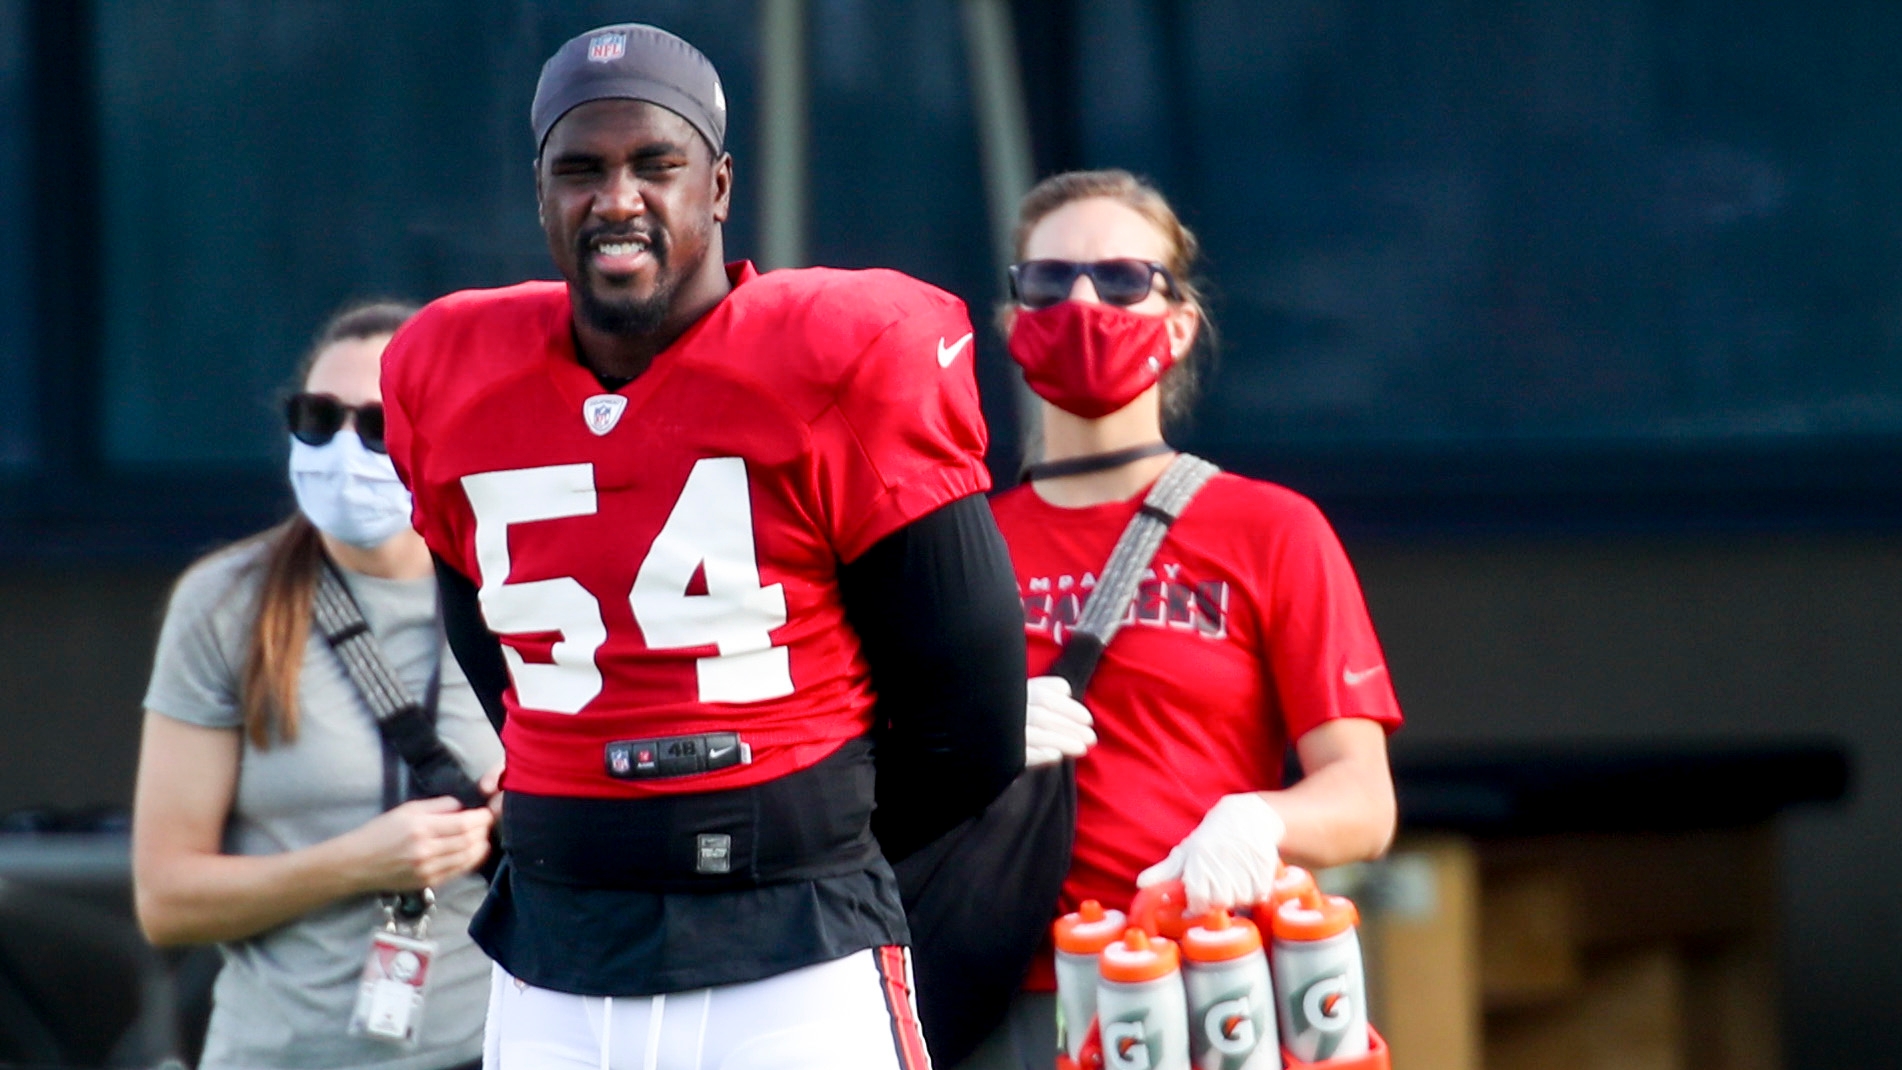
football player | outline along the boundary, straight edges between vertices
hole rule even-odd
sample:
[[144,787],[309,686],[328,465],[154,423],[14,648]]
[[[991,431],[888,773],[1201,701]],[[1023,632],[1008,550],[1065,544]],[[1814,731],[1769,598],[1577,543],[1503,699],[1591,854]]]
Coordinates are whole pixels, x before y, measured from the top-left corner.
[[648,25],[606,26],[569,40],[545,63],[532,106],[539,216],[562,281],[452,294],[428,306],[391,344],[384,370],[390,454],[415,494],[416,522],[438,559],[446,626],[470,674],[505,719],[505,860],[471,932],[496,961],[487,1066],[912,1067],[927,1065],[909,986],[906,925],[888,863],[984,807],[1024,763],[1024,640],[1011,565],[982,493],[988,488],[968,314],[956,298],[894,271],[757,271],[722,258],[733,180],[724,94],[711,63],[687,42]]

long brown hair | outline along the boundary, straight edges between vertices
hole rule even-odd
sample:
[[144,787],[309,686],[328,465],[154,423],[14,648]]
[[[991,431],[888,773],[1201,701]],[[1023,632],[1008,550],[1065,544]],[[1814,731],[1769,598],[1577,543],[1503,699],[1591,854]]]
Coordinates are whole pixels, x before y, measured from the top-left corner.
[[[1160,383],[1162,414],[1171,422],[1182,420],[1193,406],[1205,367],[1212,359],[1215,335],[1197,275],[1200,253],[1199,242],[1156,187],[1124,169],[1060,172],[1041,181],[1022,197],[1014,239],[1014,259],[1022,260],[1030,233],[1047,216],[1071,202],[1097,198],[1114,200],[1142,216],[1162,235],[1169,250],[1164,264],[1176,281],[1178,301],[1196,309],[1199,326],[1194,344],[1164,375]],[[999,310],[999,327],[1004,331],[1012,306],[1007,304]]]
[[[299,512],[245,542],[264,545],[259,566],[263,571],[252,628],[250,646],[240,678],[240,698],[245,735],[256,749],[267,749],[274,741],[295,742],[299,719],[298,686],[309,631],[315,587],[324,553],[317,529]],[[373,338],[392,334],[418,310],[412,305],[388,300],[349,306],[334,315],[320,330],[299,365],[295,385],[301,389],[319,355],[335,343]]]

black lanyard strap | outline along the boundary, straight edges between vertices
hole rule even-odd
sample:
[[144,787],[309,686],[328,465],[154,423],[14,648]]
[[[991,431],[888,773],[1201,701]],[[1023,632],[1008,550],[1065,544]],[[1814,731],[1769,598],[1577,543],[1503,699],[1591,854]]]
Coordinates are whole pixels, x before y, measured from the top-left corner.
[[385,745],[406,763],[417,794],[423,797],[450,795],[469,807],[486,805],[486,797],[442,742],[436,728],[435,710],[439,696],[441,667],[438,661],[423,701],[414,700],[387,662],[358,605],[333,563],[324,559],[313,601],[313,619],[372,713]]
[[1139,460],[1171,452],[1173,448],[1168,443],[1159,440],[1154,442],[1103,453],[1027,464],[1021,469],[1021,480],[1028,482],[1096,472],[1115,468]]

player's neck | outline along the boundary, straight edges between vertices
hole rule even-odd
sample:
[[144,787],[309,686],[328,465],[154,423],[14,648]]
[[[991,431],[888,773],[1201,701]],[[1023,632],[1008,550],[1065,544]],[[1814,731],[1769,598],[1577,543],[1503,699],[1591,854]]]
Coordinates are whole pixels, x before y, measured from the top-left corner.
[[720,245],[716,242],[709,250],[700,269],[677,289],[666,317],[654,331],[638,333],[616,333],[596,327],[578,316],[572,321],[578,359],[598,376],[624,381],[633,379],[645,372],[655,358],[730,294],[732,286],[725,271]]
[[363,548],[350,545],[325,534],[319,534],[326,553],[341,567],[349,571],[378,578],[404,580],[419,579],[433,574],[433,564],[425,542],[415,531],[406,530],[375,547]]
[[[1106,454],[1152,443],[1162,439],[1158,394],[1154,387],[1122,409],[1101,418],[1087,420],[1043,402],[1044,463]],[[1034,493],[1050,504],[1070,509],[1132,498],[1153,483],[1173,460],[1170,453],[1139,458],[1113,468],[1034,481]]]

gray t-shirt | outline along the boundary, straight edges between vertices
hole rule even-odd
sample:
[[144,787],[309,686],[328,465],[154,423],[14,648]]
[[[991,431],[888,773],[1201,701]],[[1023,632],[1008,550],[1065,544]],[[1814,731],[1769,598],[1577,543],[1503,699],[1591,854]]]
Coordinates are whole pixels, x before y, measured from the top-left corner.
[[[247,940],[221,945],[226,963],[214,989],[214,1008],[201,1066],[221,1070],[364,1067],[386,1070],[433,1070],[479,1059],[489,986],[489,962],[467,937],[468,920],[485,895],[482,880],[470,875],[440,889],[427,936],[440,944],[414,1051],[346,1033],[372,931],[384,918],[375,896],[340,901]],[[258,751],[247,740],[223,846],[228,854],[262,855],[303,848],[350,831],[375,817],[383,808],[383,757],[373,717],[335,656],[313,626],[299,683],[300,717],[297,741]],[[262,571],[263,545],[249,541],[212,556],[186,573],[171,596],[144,708],[190,724],[237,730],[241,724],[239,688]],[[388,580],[343,572],[392,669],[419,697],[440,660],[439,735],[472,777],[501,761],[501,746],[441,635],[433,579]]]

